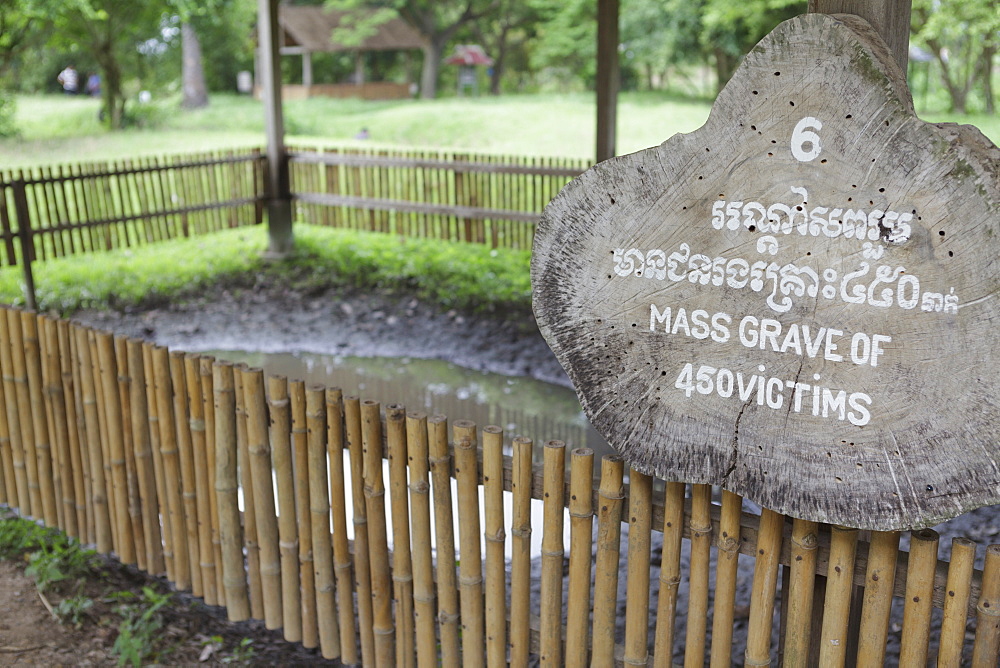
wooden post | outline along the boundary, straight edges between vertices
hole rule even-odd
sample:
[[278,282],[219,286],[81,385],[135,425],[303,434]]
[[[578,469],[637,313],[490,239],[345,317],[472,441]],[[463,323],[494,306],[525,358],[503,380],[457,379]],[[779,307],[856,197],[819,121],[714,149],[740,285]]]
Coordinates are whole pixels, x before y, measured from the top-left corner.
[[600,162],[614,156],[616,152],[616,124],[617,96],[620,82],[618,53],[619,33],[618,21],[619,15],[619,0],[598,0],[597,71],[596,77],[597,111],[597,133],[596,161]]
[[905,76],[907,70],[911,8],[912,0],[809,0],[807,11],[811,13],[842,13],[858,15],[872,25],[889,47],[894,59]]
[[32,268],[32,263],[34,259],[34,251],[29,212],[25,190],[25,184],[23,180],[18,180],[13,182],[15,210],[18,222],[18,235],[21,245],[21,260],[25,283],[25,305],[30,310],[35,310],[37,306],[35,295],[35,289]]
[[267,170],[266,196],[268,212],[269,247],[267,254],[280,257],[291,251],[293,243],[288,165],[283,141],[284,137],[277,18],[278,0],[258,0],[259,79],[261,83],[265,115],[265,128],[267,139]]

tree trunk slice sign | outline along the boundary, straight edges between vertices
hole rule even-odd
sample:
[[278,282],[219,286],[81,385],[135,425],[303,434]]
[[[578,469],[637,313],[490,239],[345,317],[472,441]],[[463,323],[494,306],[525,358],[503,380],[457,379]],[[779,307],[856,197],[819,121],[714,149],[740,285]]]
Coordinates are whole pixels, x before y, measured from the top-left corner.
[[785,22],[756,46],[718,98],[704,127],[643,151],[602,162],[569,184],[546,208],[536,234],[531,268],[535,314],[542,333],[572,379],[590,421],[636,469],[669,480],[716,484],[793,517],[876,530],[920,528],[1000,500],[1000,340],[995,329],[1000,320],[1000,151],[972,126],[931,125],[916,118],[904,79],[882,41],[865,21],[853,16],[810,14]]

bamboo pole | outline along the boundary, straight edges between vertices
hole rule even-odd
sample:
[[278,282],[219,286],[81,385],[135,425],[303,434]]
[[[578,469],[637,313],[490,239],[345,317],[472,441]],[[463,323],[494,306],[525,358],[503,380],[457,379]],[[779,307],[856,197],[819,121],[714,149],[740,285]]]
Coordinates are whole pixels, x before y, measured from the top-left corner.
[[747,646],[745,653],[745,666],[770,666],[770,645],[777,577],[784,520],[783,516],[767,509],[762,509],[757,544],[757,551],[751,597]]
[[336,577],[337,603],[339,618],[341,657],[343,663],[353,665],[359,662],[356,634],[351,575],[351,559],[347,532],[345,472],[344,467],[345,436],[343,414],[342,392],[338,389],[325,389],[330,492],[332,503],[333,548],[334,572]]
[[491,666],[505,666],[507,653],[505,546],[506,540],[503,499],[503,429],[492,425],[483,428],[483,479],[485,512],[484,535],[486,548],[485,561],[485,619],[487,664]]
[[214,398],[216,466],[215,482],[218,507],[220,545],[222,552],[223,576],[222,583],[224,591],[228,619],[232,622],[248,620],[250,616],[250,608],[247,591],[247,577],[244,565],[242,533],[238,500],[239,488],[237,466],[238,452],[237,441],[233,366],[227,362],[214,362],[213,367],[213,392]]
[[80,357],[77,332],[79,326],[71,325],[66,330],[67,342],[70,353],[69,361],[72,387],[72,396],[76,417],[75,429],[78,451],[76,455],[80,465],[79,476],[82,480],[82,485],[77,485],[78,520],[81,530],[81,539],[92,544],[96,542],[96,535],[94,509],[90,501],[92,495],[90,467],[82,387]]
[[869,667],[874,668],[884,665],[900,537],[900,532],[872,532],[870,541],[863,604],[859,630],[857,663],[858,667]]
[[0,312],[0,367],[2,367],[4,392],[4,407],[10,438],[10,456],[16,488],[16,504],[22,516],[31,516],[31,503],[24,446],[25,428],[21,424],[21,415],[24,411],[20,407],[23,381],[16,368],[12,351],[14,344],[12,331],[9,325],[13,310],[5,307]]
[[457,496],[459,527],[459,585],[462,631],[462,655],[464,668],[471,668],[484,665],[484,611],[481,546],[479,520],[479,475],[477,457],[477,439],[475,423],[467,420],[458,420],[453,423],[453,431],[455,446],[455,476],[457,483]]
[[108,446],[111,459],[113,482],[112,488],[115,495],[115,518],[118,538],[117,549],[120,561],[134,565],[136,558],[131,522],[128,511],[128,488],[122,425],[122,414],[117,382],[117,371],[112,334],[105,332],[97,332],[96,336],[99,364],[102,371],[102,386],[106,416]]
[[200,373],[200,356],[188,353],[184,358],[184,368],[189,400],[189,418],[196,498],[199,566],[204,600],[207,605],[216,605],[220,603],[217,591],[216,566],[212,541],[212,522],[213,508],[210,494],[211,484],[209,473],[207,450],[207,438],[204,401]]
[[540,603],[540,658],[542,666],[558,666],[562,664],[562,576],[564,556],[563,538],[565,455],[565,443],[561,441],[547,441],[543,449],[543,528],[541,562]]
[[455,564],[456,555],[454,531],[451,476],[452,472],[452,461],[449,448],[447,419],[442,415],[436,415],[428,419],[430,446],[430,468],[432,477],[437,565],[436,570],[438,589],[438,615],[440,627],[441,661],[444,666],[456,666],[460,664],[459,601]]
[[351,483],[355,548],[354,555],[354,565],[358,606],[358,623],[362,660],[362,665],[375,665],[375,649],[371,578],[367,512],[364,489],[364,459],[360,401],[355,395],[344,399],[346,436],[350,454]]
[[291,418],[291,437],[295,474],[295,505],[298,511],[298,564],[301,587],[301,607],[302,643],[304,647],[315,648],[320,644],[317,610],[316,564],[314,558],[311,491],[313,471],[309,464],[308,435],[305,383],[299,379],[288,383]]
[[407,450],[405,408],[397,403],[386,407],[386,430],[389,466],[389,488],[392,517],[393,547],[393,583],[396,606],[396,651],[397,667],[412,668],[415,664],[415,641],[412,561],[410,552],[409,507],[407,496]]
[[[63,363],[59,345],[57,320],[50,318],[45,318],[41,321],[44,325],[46,373],[46,391],[52,411],[54,458],[60,484],[58,491],[61,497],[58,507],[60,518],[60,525],[69,536],[77,536],[78,532],[73,473],[71,462],[69,437],[70,427],[68,420],[66,396],[64,390],[62,369]],[[5,474],[7,457],[9,453],[9,434],[5,423],[0,438],[6,439],[6,444],[3,448],[4,454]],[[15,482],[12,475],[8,489],[15,491]],[[13,470],[11,458],[11,475]]]
[[598,519],[597,550],[595,568],[591,666],[609,666],[614,664],[615,626],[617,614],[617,592],[620,549],[621,519],[624,495],[623,477],[624,467],[622,458],[617,455],[607,455],[602,458]]
[[22,312],[12,309],[7,311],[9,323],[9,336],[19,417],[23,457],[30,500],[26,512],[29,516],[38,519],[44,518],[44,511],[38,477],[38,461],[36,451],[36,436],[34,432],[35,420],[27,367],[26,352],[22,324]]
[[971,593],[971,581],[973,576],[976,551],[976,543],[964,537],[953,538],[946,585],[946,593],[943,606],[943,617],[940,629],[937,666],[961,666],[968,616],[968,605]]
[[429,461],[427,426],[427,416],[422,413],[410,412],[407,416],[407,443],[409,451],[411,523],[412,529],[412,556],[414,576],[414,603],[417,661],[419,668],[431,668],[437,665],[435,609],[431,528]]
[[996,666],[1000,655],[1000,545],[995,544],[987,546],[982,578],[982,588],[977,606],[977,620],[975,638],[973,648],[972,666],[975,668]]
[[391,578],[389,561],[385,506],[385,491],[383,479],[382,432],[379,403],[367,399],[361,405],[362,437],[364,453],[364,491],[368,522],[369,558],[371,577],[371,593],[373,605],[373,628],[375,647],[375,666],[391,666],[394,662]]
[[327,488],[327,468],[326,409],[323,390],[311,387],[306,393],[306,418],[308,427],[308,454],[311,479],[309,483],[312,539],[314,554],[316,600],[320,646],[324,658],[332,659],[340,656],[339,632],[335,607],[335,590],[332,548],[330,536],[330,506]]
[[704,484],[691,485],[691,517],[690,521],[691,541],[691,550],[689,576],[689,603],[688,607],[684,666],[688,668],[704,666],[709,594],[710,557],[712,540],[711,505],[711,486]]
[[180,351],[172,351],[168,354],[170,371],[177,449],[180,462],[183,520],[189,570],[190,584],[193,595],[200,597],[204,594],[199,564],[201,551],[199,545],[197,496],[192,442],[189,419],[186,377],[184,365],[184,353]]
[[143,518],[143,538],[147,559],[147,567],[150,574],[158,575],[164,572],[164,564],[159,513],[157,502],[158,498],[151,448],[149,414],[147,403],[146,380],[141,341],[129,338],[126,342],[127,362],[131,377],[130,392],[130,406],[132,414],[132,441],[136,466],[136,475]]
[[589,628],[591,565],[592,556],[593,506],[592,500],[593,482],[593,450],[586,448],[576,448],[571,452],[569,513],[571,526],[565,654],[565,664],[572,668],[584,668],[587,664],[589,644],[579,640],[588,636]]
[[783,665],[787,668],[805,668],[808,664],[810,652],[810,639],[812,635],[812,620],[816,575],[816,565],[818,550],[818,523],[794,518],[792,526],[790,553],[791,558],[786,624],[783,637],[784,647]]
[[[9,420],[4,419],[0,421],[0,458],[2,458],[4,487],[4,497],[2,501],[10,507],[19,507],[18,488],[11,443],[12,433],[17,427],[11,424]],[[2,373],[4,382],[0,384],[0,405],[4,406],[5,414],[1,417],[7,417],[6,413],[12,408],[16,408],[16,398],[12,395],[8,403],[7,396],[7,380],[10,375],[9,366],[5,366],[2,361],[3,357],[9,357],[9,349],[5,355],[0,355],[0,369]],[[8,349],[8,337],[4,334],[0,334],[0,348]],[[0,320],[6,320],[5,309],[0,306]]]
[[243,532],[246,554],[251,616],[256,619],[264,619],[264,612],[259,547],[254,488],[247,434],[247,415],[244,396],[243,371],[246,367],[242,364],[234,366],[234,386],[238,464],[244,506],[243,519]]
[[843,665],[846,659],[848,640],[851,598],[853,593],[855,556],[858,534],[858,530],[834,525],[831,529],[831,543],[824,604],[824,613],[821,636],[820,661],[821,665]]
[[626,592],[627,607],[626,612],[624,664],[628,666],[646,666],[648,657],[649,593],[650,539],[652,512],[652,477],[633,469],[629,472],[629,526]]
[[[41,399],[39,406],[41,418],[45,423],[48,436],[48,457],[44,458],[48,466],[49,472],[46,477],[52,490],[53,500],[52,506],[55,513],[54,522],[47,525],[54,528],[63,528],[62,505],[59,498],[61,491],[61,474],[58,445],[55,440],[54,411],[53,407],[52,384],[49,362],[49,348],[47,340],[47,317],[41,314],[34,316],[37,340],[36,339],[39,371],[39,380],[37,392]],[[43,461],[39,460],[41,482]],[[38,451],[36,445],[36,456]]]
[[[77,535],[82,541],[86,541],[87,498],[85,492],[83,462],[79,427],[80,417],[77,411],[76,391],[77,387],[74,378],[74,360],[72,340],[72,331],[68,322],[64,320],[59,320],[57,333],[60,352],[60,371],[62,378],[63,395],[69,399],[65,402],[68,427],[68,435],[69,464],[72,475],[74,494],[74,510],[76,517]],[[0,317],[0,323],[4,318]]]
[[[54,470],[52,456],[51,436],[46,415],[46,402],[44,397],[41,358],[41,349],[38,330],[38,316],[29,310],[21,312],[23,342],[29,393],[32,409],[32,424],[34,437],[35,463],[36,473],[41,499],[41,507],[46,526],[58,527],[56,494],[53,479]],[[31,471],[29,463],[29,476]]]
[[927,664],[930,635],[930,626],[933,603],[934,576],[937,564],[939,534],[929,528],[911,532],[911,538],[906,581],[904,613],[900,652],[900,666],[922,666]]
[[138,569],[149,572],[147,557],[145,536],[146,532],[143,523],[142,502],[140,494],[133,438],[132,411],[132,374],[128,364],[127,341],[122,337],[114,337],[113,343],[118,374],[118,392],[121,413],[123,444],[127,481],[128,512],[132,529],[132,537]]
[[110,515],[107,502],[107,487],[104,475],[103,455],[100,443],[101,439],[97,410],[96,395],[90,349],[88,342],[88,329],[77,328],[77,349],[80,362],[81,387],[80,389],[84,411],[91,491],[90,504],[93,510],[96,550],[102,553],[110,552],[113,544],[112,539]]
[[302,614],[300,590],[298,527],[296,517],[294,476],[291,446],[291,420],[287,379],[282,376],[270,376],[267,381],[268,392],[267,401],[269,420],[269,434],[273,471],[277,486],[278,515],[277,519],[283,630],[285,641],[300,642],[302,638]]
[[146,376],[146,396],[149,424],[150,449],[152,457],[163,546],[164,566],[168,581],[174,581],[173,546],[173,533],[170,509],[170,501],[167,489],[165,465],[162,456],[160,437],[161,430],[159,416],[158,397],[154,359],[154,344],[144,340],[142,344],[143,364]]
[[205,456],[208,475],[210,518],[210,540],[212,547],[212,559],[215,565],[216,594],[219,605],[225,606],[224,570],[222,560],[221,539],[219,531],[219,511],[216,480],[216,449],[215,440],[216,436],[214,402],[213,372],[212,367],[215,359],[204,355],[198,357],[198,370],[201,388],[205,426]]
[[677,482],[667,482],[665,486],[664,501],[663,545],[661,556],[660,581],[654,651],[654,664],[658,667],[668,667],[673,665],[673,658],[676,606],[681,576],[680,566],[681,546],[683,532],[685,484]]
[[181,493],[181,469],[172,401],[172,391],[169,352],[164,346],[154,346],[152,356],[157,408],[161,460],[163,464],[163,480],[169,508],[174,585],[181,591],[190,589],[191,583],[189,555],[185,533],[185,524]]
[[113,550],[117,552],[120,548],[119,543],[116,502],[117,498],[117,492],[114,487],[115,480],[112,469],[112,461],[103,388],[103,374],[99,361],[99,353],[97,345],[97,330],[89,330],[87,334],[87,344],[90,349],[90,357],[94,381],[98,423],[101,437],[100,441],[105,480]]
[[[527,665],[530,651],[530,632],[531,540],[532,457],[533,441],[522,436],[513,439],[512,484],[512,522],[511,526],[512,540],[510,630],[510,648],[511,666]],[[590,547],[591,537],[588,532],[586,557],[588,573],[587,584],[589,588]],[[589,612],[590,604],[588,595],[587,608]]]
[[259,369],[242,369],[241,374],[243,381],[244,400],[247,417],[247,444],[254,492],[257,532],[260,554],[260,574],[262,589],[265,626],[272,631],[283,626],[282,608],[282,589],[278,532],[272,476],[271,448],[268,439],[268,418],[265,400],[263,371]]
[[742,505],[742,497],[722,489],[720,528],[717,540],[717,561],[710,661],[712,666],[729,666],[733,664],[732,651],[732,641],[738,564],[740,545],[740,525]]

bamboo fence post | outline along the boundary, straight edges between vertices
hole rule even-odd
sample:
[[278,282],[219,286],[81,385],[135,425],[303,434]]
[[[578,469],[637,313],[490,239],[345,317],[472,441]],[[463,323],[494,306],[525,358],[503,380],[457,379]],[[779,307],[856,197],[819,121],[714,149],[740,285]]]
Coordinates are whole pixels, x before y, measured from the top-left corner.
[[453,431],[455,446],[455,476],[457,483],[457,497],[459,524],[459,583],[461,618],[463,667],[470,668],[484,665],[484,611],[481,546],[479,520],[479,474],[477,456],[476,424],[467,420],[458,420],[453,423]]
[[602,458],[598,519],[597,548],[595,572],[591,666],[609,666],[614,665],[615,633],[621,525],[624,495],[623,475],[624,467],[622,458],[617,455],[607,455]]
[[5,307],[0,311],[0,367],[2,367],[4,392],[4,409],[10,436],[10,457],[16,485],[16,504],[22,516],[31,516],[31,503],[24,448],[24,432],[20,419],[23,409],[20,408],[22,382],[16,370],[12,349],[14,345],[12,332],[9,326],[12,310]]
[[314,552],[316,602],[320,645],[324,658],[332,659],[340,656],[339,633],[335,605],[334,565],[330,535],[330,505],[327,487],[327,446],[326,435],[327,421],[325,401],[323,391],[318,388],[309,388],[306,393],[306,415],[308,434],[308,457],[311,480],[309,484],[312,540]]
[[339,619],[341,658],[344,664],[357,664],[359,660],[355,629],[356,621],[353,602],[351,571],[352,567],[347,533],[345,473],[344,464],[345,438],[341,389],[325,389],[329,481],[332,504],[333,548],[334,571],[336,578],[337,604]]
[[[10,507],[19,507],[17,484],[11,446],[11,434],[12,428],[8,420],[0,420],[0,455],[3,467],[2,475],[4,483],[4,493],[2,501]],[[5,406],[4,411],[9,410],[9,406],[16,406],[16,402],[9,404],[6,399],[6,382],[0,384],[0,402]],[[10,369],[0,361],[0,367],[5,382],[10,373]],[[0,347],[6,348],[8,344],[8,339],[6,335],[0,335]],[[0,307],[0,319],[6,319],[4,307]],[[12,402],[16,400],[12,396]]]
[[624,664],[628,666],[647,666],[648,655],[650,541],[652,506],[652,477],[633,469],[629,472],[629,529],[627,561],[626,599],[628,603],[626,610]]
[[593,527],[593,450],[589,448],[576,448],[571,452],[569,513],[571,527],[566,634],[564,659],[567,666],[582,668],[587,665],[588,645],[580,640],[587,637],[589,631],[590,591]]
[[[530,630],[531,542],[532,456],[533,443],[531,439],[516,437],[513,441],[512,482],[512,513],[511,528],[512,540],[510,630],[510,648],[511,666],[527,665],[530,651]],[[589,588],[589,572],[591,556],[591,536],[588,531],[586,557],[588,573],[587,584]],[[586,610],[590,609],[589,595]]]
[[91,354],[88,342],[88,330],[79,327],[76,331],[78,344],[77,348],[80,362],[81,388],[82,401],[85,413],[86,437],[91,483],[91,493],[90,504],[93,509],[95,529],[96,547],[98,552],[107,553],[111,551],[113,543],[112,539],[110,514],[107,502],[107,487],[104,475],[103,456],[100,442],[101,438],[97,408]]
[[106,436],[110,453],[113,481],[112,489],[115,495],[115,517],[118,539],[117,549],[120,560],[128,564],[136,564],[136,558],[131,521],[128,511],[128,488],[122,425],[122,414],[117,381],[117,372],[112,334],[99,331],[96,335],[99,363],[102,373],[102,385],[106,416],[107,431]]
[[1000,545],[994,544],[987,547],[982,577],[982,588],[977,606],[977,623],[973,651],[972,664],[973,668],[996,666],[1000,652]]
[[791,559],[788,596],[787,621],[783,639],[784,645],[783,665],[787,668],[804,668],[808,666],[816,575],[816,564],[818,553],[818,523],[794,518],[792,525],[790,552]]
[[132,528],[132,537],[138,569],[149,572],[148,566],[142,508],[134,449],[132,417],[132,375],[128,363],[126,338],[114,337],[113,341],[116,364],[118,371],[118,393],[120,404],[124,455],[127,479],[128,512]]
[[821,636],[820,661],[821,665],[843,665],[845,661],[848,641],[850,608],[854,585],[854,569],[858,530],[834,525],[831,528],[831,544],[824,605],[824,613]]
[[213,513],[210,492],[211,486],[208,473],[207,438],[204,401],[199,367],[201,358],[195,354],[188,354],[183,357],[189,404],[189,416],[196,496],[199,558],[203,596],[206,603],[210,605],[219,605],[217,589],[211,517]]
[[228,618],[232,622],[248,620],[250,616],[250,607],[247,592],[247,577],[244,565],[242,533],[238,501],[237,444],[233,367],[230,363],[218,361],[212,365],[215,426],[216,472],[215,476],[216,496],[218,505],[220,546],[222,551],[223,577],[222,582]]
[[164,564],[161,540],[159,511],[157,503],[158,496],[151,451],[149,413],[147,403],[146,380],[141,341],[129,338],[126,342],[127,360],[132,382],[130,386],[134,458],[136,462],[136,474],[143,517],[143,537],[147,559],[148,572],[154,575],[158,575],[164,572]]
[[19,419],[23,457],[29,495],[29,503],[25,512],[32,517],[38,519],[43,518],[44,512],[38,477],[37,461],[34,427],[35,421],[27,368],[26,353],[22,325],[22,312],[12,309],[7,311],[9,323],[9,336]]
[[159,394],[157,390],[157,380],[154,361],[154,344],[144,340],[142,344],[143,364],[146,375],[146,397],[149,422],[150,451],[152,455],[163,546],[164,566],[168,581],[174,582],[173,538],[172,517],[170,510],[171,500],[167,492],[167,475],[162,455],[162,448],[160,440],[161,429],[159,417]]
[[169,508],[174,583],[178,590],[188,590],[191,583],[189,557],[185,533],[184,511],[181,494],[181,469],[172,401],[172,389],[170,369],[169,352],[164,346],[154,346],[152,352],[153,369],[156,395],[161,459],[163,464],[163,480]]
[[[62,528],[61,505],[58,498],[61,483],[57,458],[57,449],[54,442],[53,410],[50,392],[50,383],[45,326],[46,316],[39,314],[30,313],[32,324],[35,328],[34,345],[35,351],[33,356],[26,353],[29,377],[29,393],[38,398],[38,402],[33,408],[33,420],[44,422],[45,440],[40,442],[36,431],[36,454],[39,471],[39,482],[43,495],[43,508],[48,506],[54,514],[45,524],[53,528]],[[47,486],[52,492],[52,503],[47,503],[44,499]],[[33,376],[37,379],[37,383],[31,381]],[[29,337],[25,331],[25,341]]]
[[344,401],[346,435],[350,456],[354,538],[354,566],[358,607],[358,622],[362,665],[375,665],[375,643],[373,629],[373,609],[367,512],[364,489],[364,458],[360,402],[357,396],[349,396]]
[[283,637],[290,642],[300,642],[302,638],[302,615],[300,589],[298,527],[296,517],[294,475],[291,447],[291,421],[287,379],[282,376],[270,376],[267,381],[268,391],[267,401],[268,413],[270,417],[268,431],[270,442],[273,471],[277,486],[277,519],[283,630]]
[[392,666],[394,661],[391,578],[388,549],[385,506],[385,491],[383,478],[382,433],[379,403],[367,399],[361,403],[362,437],[364,453],[364,489],[368,523],[369,557],[371,572],[371,591],[373,606],[373,630],[375,645],[375,666]]
[[169,359],[177,448],[181,466],[181,484],[183,518],[189,570],[190,583],[192,594],[199,597],[203,596],[203,589],[201,577],[197,498],[193,452],[188,409],[187,385],[184,364],[184,353],[180,351],[172,351],[168,354]]
[[448,440],[447,419],[442,414],[429,418],[430,465],[433,487],[433,493],[437,566],[436,570],[438,590],[438,612],[441,648],[441,664],[447,666],[456,666],[460,664],[459,601],[455,564],[455,545],[451,480],[452,463]]
[[704,665],[709,595],[710,558],[712,539],[711,506],[711,485],[695,484],[691,487],[691,510],[690,529],[691,535],[689,581],[689,603],[688,607],[684,666],[688,668]]
[[84,475],[82,461],[79,425],[79,415],[77,411],[76,388],[73,371],[74,365],[73,347],[71,341],[72,331],[68,322],[64,320],[59,320],[57,333],[60,352],[60,370],[65,401],[68,426],[68,438],[69,464],[72,475],[74,494],[74,510],[76,517],[77,535],[82,541],[86,541],[86,513],[87,499],[85,494]]
[[320,644],[317,610],[316,566],[314,557],[312,517],[312,470],[309,464],[308,435],[305,382],[300,380],[293,380],[288,383],[291,417],[291,439],[295,473],[295,504],[298,514],[298,565],[301,588],[301,607],[302,643],[304,647],[315,648]]
[[81,355],[79,343],[79,326],[73,325],[68,333],[73,377],[74,396],[77,418],[76,432],[78,436],[81,473],[83,480],[83,533],[88,543],[96,543],[95,509],[91,501],[92,497],[92,478],[90,470],[90,461],[85,413],[84,398],[81,364]]
[[415,651],[413,581],[409,524],[410,520],[407,493],[407,450],[405,408],[399,404],[391,404],[386,409],[386,442],[388,448],[390,495],[393,541],[393,582],[396,605],[396,638],[397,666],[412,668],[415,664]]
[[504,476],[503,463],[503,429],[492,425],[483,428],[483,479],[485,512],[484,535],[486,548],[485,561],[485,617],[487,664],[491,666],[505,666],[507,654],[507,627],[505,553],[506,538],[503,499]]
[[745,653],[745,666],[770,666],[770,646],[775,594],[784,520],[784,516],[767,509],[762,509],[758,535],[756,561],[752,587],[747,646]]
[[407,439],[410,476],[410,497],[412,536],[412,555],[414,578],[414,603],[417,661],[419,668],[431,668],[437,664],[435,617],[435,603],[431,530],[429,462],[427,427],[427,415],[410,411],[407,415]]
[[[60,525],[69,536],[78,536],[75,505],[74,481],[70,455],[69,432],[66,398],[63,385],[62,362],[58,337],[58,322],[52,318],[45,318],[41,321],[44,326],[46,373],[47,378],[46,391],[52,413],[54,456],[53,462],[57,471],[60,484],[58,491],[62,496],[57,507],[60,517]],[[3,446],[4,454],[8,454],[9,442],[9,433],[0,433],[0,437],[6,437],[7,445]],[[15,481],[11,478],[9,488],[11,492],[15,490]],[[7,430],[6,423],[2,429]]]
[[263,371],[259,369],[242,369],[242,373],[245,408],[247,413],[247,439],[250,469],[253,483],[257,530],[260,554],[260,575],[262,587],[265,627],[272,630],[282,627],[282,590],[278,532],[272,476],[271,448],[268,439],[268,418],[265,400]]
[[108,433],[107,415],[105,405],[103,387],[103,372],[100,366],[96,330],[89,330],[87,334],[87,344],[90,349],[90,357],[94,380],[98,423],[101,435],[100,443],[106,488],[113,550],[120,551],[119,541],[116,504],[117,492],[114,487],[115,480],[112,469],[112,461]]
[[243,516],[243,532],[246,554],[251,616],[256,619],[264,619],[264,613],[262,585],[260,567],[260,552],[258,538],[255,497],[247,434],[247,412],[245,406],[243,372],[245,365],[241,364],[234,366],[234,387],[238,460],[238,467],[240,474],[240,484],[243,494],[244,509]]
[[673,666],[673,653],[677,597],[681,578],[680,563],[684,516],[685,484],[677,482],[667,482],[665,486],[664,502],[663,544],[659,578],[660,582],[654,650],[654,663],[658,668]]
[[868,571],[865,577],[864,603],[861,608],[861,623],[858,633],[858,650],[857,665],[875,667],[885,665],[885,647],[889,629],[889,616],[892,611],[892,593],[896,580],[896,559],[899,554],[899,531],[873,531],[868,549]]
[[904,666],[922,666],[927,664],[930,635],[930,625],[933,608],[933,594],[939,539],[938,533],[929,528],[911,532],[911,538],[906,580],[904,612],[899,662]]
[[955,537],[952,541],[943,611],[943,616],[939,635],[938,666],[958,666],[962,664],[962,657],[968,618],[968,605],[971,593],[971,587],[977,544],[971,540],[963,537]]
[[543,528],[541,562],[540,601],[540,661],[542,666],[558,666],[562,664],[562,603],[563,593],[562,576],[564,556],[563,531],[565,470],[565,442],[552,440],[545,443],[543,450]]
[[712,666],[729,666],[733,664],[732,651],[732,641],[738,564],[740,545],[740,524],[742,505],[742,497],[722,489],[720,528],[716,543],[718,547],[710,661]]
[[[58,527],[56,496],[53,481],[52,447],[50,441],[51,436],[46,415],[46,403],[43,390],[43,382],[41,360],[41,349],[38,330],[38,315],[29,311],[21,312],[23,342],[29,393],[32,409],[32,422],[34,437],[35,463],[36,473],[41,499],[41,507],[46,526]],[[29,463],[29,476],[31,470]]]
[[215,422],[213,376],[212,366],[215,360],[210,356],[198,356],[198,372],[200,381],[205,427],[205,457],[208,476],[208,489],[210,524],[210,539],[215,570],[216,596],[219,605],[225,606],[225,589],[223,585],[224,575],[219,527],[219,512],[216,479],[216,450],[215,441],[216,435]]

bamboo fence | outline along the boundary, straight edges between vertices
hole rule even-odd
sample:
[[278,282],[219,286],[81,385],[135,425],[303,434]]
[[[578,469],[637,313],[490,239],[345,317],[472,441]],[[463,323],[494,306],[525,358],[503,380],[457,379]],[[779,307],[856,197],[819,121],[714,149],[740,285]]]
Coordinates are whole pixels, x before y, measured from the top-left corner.
[[[616,456],[603,457],[597,482],[592,451],[572,451],[568,468],[562,442],[546,442],[542,466],[532,467],[532,441],[506,437],[501,428],[445,419],[345,395],[337,388],[312,387],[200,355],[188,355],[5,306],[0,312],[0,504],[57,528],[225,609],[230,620],[262,619],[268,627],[347,665],[524,665],[535,659],[547,665],[731,665],[884,665],[996,665],[1000,657],[1000,544],[986,547],[983,570],[975,568],[977,544],[965,538],[953,540],[950,561],[941,560],[935,531],[913,531],[908,551],[899,551],[899,532],[867,532],[787,518],[765,509],[759,515],[745,511],[740,497],[702,485],[657,481],[631,470]],[[755,566],[749,600],[742,600],[735,571],[741,559]],[[892,601],[903,610],[901,630],[890,628]],[[541,540],[532,547],[532,510],[541,521]],[[743,617],[749,622],[745,645],[732,633]],[[899,656],[886,656],[893,634],[900,640]],[[683,634],[676,628],[678,612],[689,620]],[[685,540],[691,545],[688,566],[681,557]]]

